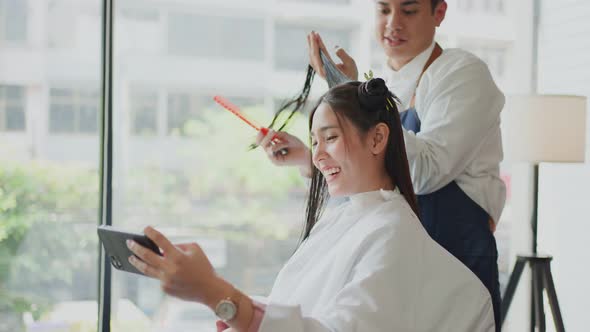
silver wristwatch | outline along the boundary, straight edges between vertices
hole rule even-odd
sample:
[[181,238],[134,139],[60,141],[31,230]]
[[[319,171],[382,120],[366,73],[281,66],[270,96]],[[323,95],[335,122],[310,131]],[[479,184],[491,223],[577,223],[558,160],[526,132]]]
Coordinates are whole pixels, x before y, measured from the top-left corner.
[[223,300],[222,300],[216,305],[215,312],[216,316],[225,322],[229,322],[237,316],[238,309],[236,303],[235,303],[230,299],[232,298],[228,298]]

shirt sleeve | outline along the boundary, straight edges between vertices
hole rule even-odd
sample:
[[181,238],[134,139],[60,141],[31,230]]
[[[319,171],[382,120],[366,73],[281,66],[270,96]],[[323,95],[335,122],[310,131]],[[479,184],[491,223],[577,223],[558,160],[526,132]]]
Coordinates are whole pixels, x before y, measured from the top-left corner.
[[[261,323],[264,316],[265,310],[266,305],[255,300],[253,300],[253,317],[247,332],[258,332]],[[230,326],[224,322],[219,319],[216,323],[217,332],[223,332],[232,331]]]
[[265,312],[266,305],[260,303],[255,301],[253,301],[253,309],[254,311],[253,318],[248,329],[248,332],[258,332],[259,330],[260,325],[263,319]]
[[422,103],[418,103],[418,107],[427,110],[421,124],[421,131],[417,134],[410,131],[404,130],[404,136],[410,169],[412,174],[414,188],[417,194],[426,194],[442,188],[463,173],[491,132],[499,127],[500,123],[499,115],[504,105],[504,97],[495,84],[487,67],[483,62],[479,61],[465,66],[456,70],[434,83],[429,84]]

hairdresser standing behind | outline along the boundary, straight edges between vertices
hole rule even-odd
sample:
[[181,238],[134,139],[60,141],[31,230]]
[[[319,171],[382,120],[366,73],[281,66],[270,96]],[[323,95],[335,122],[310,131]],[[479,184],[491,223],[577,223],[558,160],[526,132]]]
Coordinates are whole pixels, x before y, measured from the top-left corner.
[[[445,17],[447,6],[445,0],[374,0],[376,20],[375,34],[387,57],[388,72],[384,76],[390,90],[400,98],[405,141],[414,189],[418,197],[421,222],[432,237],[476,274],[489,291],[493,299],[496,325],[499,331],[500,297],[498,280],[497,249],[493,233],[505,202],[505,187],[499,176],[499,164],[503,157],[500,129],[500,113],[504,104],[504,97],[495,84],[486,64],[474,55],[459,49],[443,49],[434,41],[435,31]],[[284,143],[271,145],[270,139],[274,133],[265,137],[259,135],[257,139],[275,165],[297,165],[303,175],[309,174],[310,162],[302,151],[308,149],[300,140],[284,132],[277,133]],[[319,35],[313,31],[308,37],[311,66],[325,79],[325,74],[319,53],[325,47]],[[336,53],[342,62],[337,67],[351,79],[357,80],[358,72],[355,61],[340,48]],[[290,153],[285,156],[274,152],[287,147]]]

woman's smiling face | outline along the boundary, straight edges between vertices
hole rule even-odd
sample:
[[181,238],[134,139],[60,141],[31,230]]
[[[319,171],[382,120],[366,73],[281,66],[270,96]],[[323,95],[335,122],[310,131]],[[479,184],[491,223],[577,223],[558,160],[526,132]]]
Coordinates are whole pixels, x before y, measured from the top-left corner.
[[329,104],[321,103],[313,114],[311,131],[312,147],[312,158],[314,165],[323,175],[326,180],[330,196],[346,196],[361,192],[367,191],[367,184],[372,183],[371,178],[375,172],[370,171],[376,167],[370,163],[377,162],[367,145],[364,138],[359,134],[359,130],[344,116],[338,117]]

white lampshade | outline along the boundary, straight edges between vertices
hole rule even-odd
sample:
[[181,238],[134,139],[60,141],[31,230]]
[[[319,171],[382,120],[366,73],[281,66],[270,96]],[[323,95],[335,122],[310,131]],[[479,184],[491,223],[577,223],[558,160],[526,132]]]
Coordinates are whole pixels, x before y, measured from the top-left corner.
[[504,160],[511,162],[529,162],[533,163],[546,162],[583,162],[585,153],[586,117],[586,98],[578,96],[552,95],[516,95],[507,97],[505,107],[502,113],[502,134],[504,154]]

